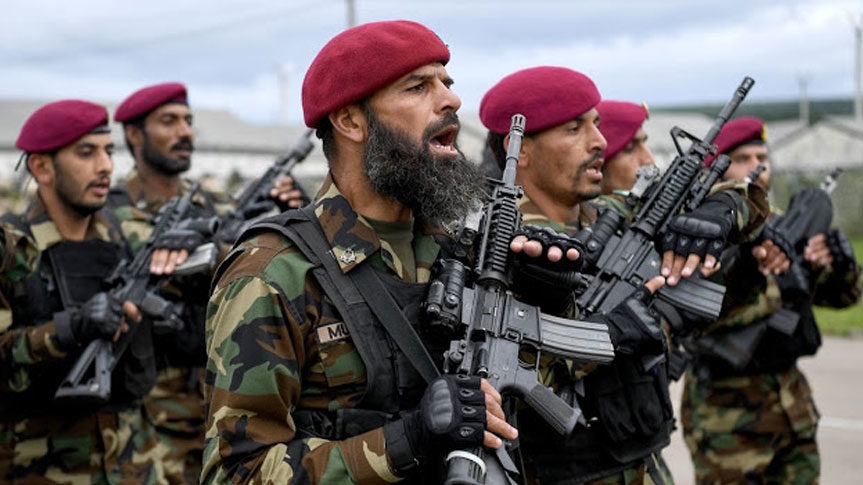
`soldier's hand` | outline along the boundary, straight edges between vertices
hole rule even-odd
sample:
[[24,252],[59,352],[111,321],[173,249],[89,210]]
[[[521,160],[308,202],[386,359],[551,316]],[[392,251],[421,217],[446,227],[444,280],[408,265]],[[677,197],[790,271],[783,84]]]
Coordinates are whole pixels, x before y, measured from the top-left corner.
[[830,265],[833,261],[833,257],[827,241],[827,234],[821,233],[814,236],[807,241],[807,245],[804,249],[804,259],[810,263],[816,268],[822,268]]
[[585,281],[578,272],[581,268],[581,264],[579,248],[583,247],[579,241],[564,234],[559,234],[549,228],[541,228],[527,225],[522,228],[520,234],[513,238],[510,244],[510,249],[514,254],[514,273],[513,290],[522,302],[541,307],[544,312],[552,314],[563,314],[573,301],[573,292]]
[[780,274],[786,272],[790,266],[791,262],[788,256],[781,247],[771,240],[767,240],[760,244],[753,247],[752,252],[753,256],[759,264],[759,271],[766,276],[770,274]]
[[505,415],[502,408],[502,398],[498,391],[491,386],[486,379],[481,379],[481,384],[480,389],[485,393],[486,417],[486,428],[483,442],[484,446],[492,448],[498,448],[504,444],[498,436],[502,436],[509,440],[517,439],[518,434],[517,429],[507,423]]
[[131,302],[121,302],[105,292],[99,292],[77,309],[56,313],[54,319],[60,344],[69,347],[86,344],[95,339],[108,339],[116,341],[122,333],[128,331],[127,319],[136,322],[140,321],[141,315],[136,306]]
[[175,250],[167,249],[158,249],[153,252],[150,265],[150,273],[157,275],[167,275],[172,274],[176,267],[184,262],[188,259],[189,253],[186,249]]
[[277,179],[269,193],[270,197],[278,201],[280,206],[290,208],[298,208],[304,206],[304,194],[295,183],[294,179],[289,175],[283,175]]
[[666,285],[675,286],[681,278],[690,277],[700,265],[702,273],[707,277],[718,269],[718,259],[724,249],[727,239],[734,227],[733,213],[735,209],[734,200],[721,192],[708,197],[698,208],[689,213],[677,215],[672,220],[663,236],[662,245],[663,256],[661,275],[666,277]]
[[643,288],[624,300],[605,316],[591,317],[591,320],[599,320],[607,325],[615,348],[615,352],[626,355],[656,355],[665,352],[665,337],[661,327],[659,317],[649,306],[651,295],[665,284],[663,276],[657,276],[648,281]]
[[[514,253],[523,253],[528,256],[534,258],[538,258],[544,255],[549,262],[556,263],[561,261],[564,257],[564,252],[561,246],[556,244],[548,245],[537,239],[530,239],[525,235],[518,235],[511,241],[510,248]],[[568,261],[576,262],[580,256],[579,251],[573,247],[568,247],[565,252],[565,256]]]

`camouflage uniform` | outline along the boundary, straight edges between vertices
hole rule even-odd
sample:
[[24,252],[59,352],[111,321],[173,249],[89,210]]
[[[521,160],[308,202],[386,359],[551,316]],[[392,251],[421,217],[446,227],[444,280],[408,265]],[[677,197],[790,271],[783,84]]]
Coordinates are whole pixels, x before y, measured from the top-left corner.
[[[17,305],[25,305],[31,287],[24,284],[30,268],[38,269],[41,252],[63,241],[62,237],[48,216],[40,200],[36,200],[24,217],[35,247],[17,229],[7,230],[1,293],[12,303],[4,310],[4,320],[0,328],[0,412],[0,480],[21,483],[151,484],[165,483],[157,442],[145,420],[139,402],[114,402],[95,411],[84,409],[56,409],[52,404],[53,392],[77,357],[77,352],[69,352],[59,347],[54,321],[29,321],[28,315],[19,313]],[[88,230],[87,238],[122,245],[122,238],[97,212]],[[11,309],[24,319],[11,322]]]
[[[153,425],[162,444],[169,452],[163,464],[170,483],[196,483],[200,472],[201,451],[204,438],[204,413],[202,387],[205,358],[203,344],[204,309],[209,287],[209,277],[197,277],[174,278],[162,291],[171,301],[184,302],[183,320],[191,327],[186,331],[153,337],[161,362],[156,384],[150,394],[143,399],[147,417]],[[108,205],[120,222],[122,230],[134,252],[138,251],[151,234],[154,216],[168,200],[145,192],[138,175],[134,171],[121,187],[112,188]],[[206,217],[225,214],[233,209],[233,201],[226,195],[199,190],[192,199],[195,204],[192,217]],[[180,195],[191,185],[183,180]]]
[[[241,240],[223,264],[209,303],[207,326],[207,436],[202,477],[203,483],[341,483],[381,484],[401,481],[389,464],[383,429],[359,430],[333,440],[303,432],[297,425],[298,411],[341,414],[357,407],[367,392],[367,369],[351,336],[333,304],[312,273],[313,265],[283,235],[268,231]],[[415,262],[413,270],[407,269],[388,242],[379,238],[367,219],[355,212],[328,175],[313,205],[326,239],[342,271],[346,273],[363,264],[372,265],[383,281],[386,274],[393,284],[425,288],[431,274],[431,268],[441,249],[429,228],[415,222],[412,245]],[[399,408],[413,409],[426,385],[416,373],[413,382],[421,393]]]
[[[674,483],[671,474],[658,450],[629,462],[621,462],[606,451],[602,451],[604,447],[613,446],[596,431],[601,426],[595,425],[591,430],[579,429],[575,433],[593,433],[596,437],[594,448],[589,456],[573,457],[584,462],[577,473],[585,475],[585,479],[552,480],[556,483],[582,483],[590,485],[653,485],[658,479],[667,484]],[[565,224],[559,224],[547,218],[526,195],[519,203],[524,223],[549,227],[572,235],[592,224],[596,218],[597,210],[614,210],[626,216],[626,221],[631,221],[633,214],[627,210],[620,196],[602,196],[580,206],[578,221]],[[742,240],[752,239],[758,234],[766,218],[766,199],[761,191],[750,192],[750,187],[740,184],[721,184],[714,188],[713,193],[722,190],[732,190],[739,193],[736,225],[738,238]],[[665,425],[658,428],[651,439],[660,445],[663,440],[667,443],[673,424],[667,388],[663,388],[661,400],[667,403],[667,410],[663,412]],[[530,427],[523,428],[521,442],[526,444],[523,451],[530,475],[531,462]],[[574,379],[583,380],[597,369],[595,365],[589,364],[581,367],[568,369]],[[547,384],[552,384],[554,380],[564,381],[568,378],[559,374],[550,379],[545,378]],[[567,372],[558,363],[555,372]],[[556,452],[552,449],[541,451],[548,454]],[[539,437],[539,443],[548,438]],[[667,332],[669,326],[662,324]],[[585,409],[590,414],[597,412]],[[546,483],[538,480],[534,479],[536,483]],[[573,451],[577,456],[581,452]]]
[[[687,373],[681,407],[684,436],[694,462],[697,482],[701,484],[730,483],[772,483],[809,484],[819,482],[820,462],[815,437],[819,415],[814,403],[811,390],[805,377],[795,364],[776,372],[761,372],[745,369],[710,376],[711,368],[706,362],[699,363],[697,355],[695,368]],[[720,319],[705,331],[709,334],[727,329],[751,327],[763,321],[782,308],[782,295],[774,276],[763,277],[752,262],[750,271],[726,275],[732,268],[723,268],[717,278],[727,281],[729,290]],[[813,303],[840,307],[852,304],[859,299],[863,284],[859,265],[840,274],[827,266],[815,278]],[[764,349],[759,346],[753,359]]]

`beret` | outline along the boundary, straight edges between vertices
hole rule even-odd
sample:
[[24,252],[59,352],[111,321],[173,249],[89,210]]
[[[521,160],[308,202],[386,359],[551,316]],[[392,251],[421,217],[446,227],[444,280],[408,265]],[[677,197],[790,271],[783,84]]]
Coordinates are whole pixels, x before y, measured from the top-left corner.
[[63,100],[47,104],[31,114],[22,127],[15,144],[17,148],[30,153],[38,153],[49,152],[64,146],[91,132],[108,132],[108,112],[104,106],[83,100]]
[[600,131],[607,142],[607,146],[603,154],[605,159],[609,160],[628,144],[635,136],[649,115],[649,112],[646,105],[620,101],[602,100],[596,108],[600,116]]
[[115,112],[114,119],[119,122],[125,122],[130,121],[145,115],[162,105],[171,102],[187,103],[187,91],[185,85],[175,82],[170,82],[149,86],[141,89],[133,93],[120,103]]
[[520,113],[526,117],[526,133],[534,133],[575,119],[597,105],[601,98],[600,94],[592,80],[583,74],[564,67],[541,66],[522,70],[505,77],[494,86],[483,96],[480,106],[480,120],[493,133],[504,134],[509,131],[512,115]]
[[434,62],[447,63],[450,57],[449,49],[434,32],[419,23],[403,20],[368,23],[345,30],[329,41],[314,59],[305,76],[302,88],[302,103],[305,123],[308,127],[316,128],[318,123],[331,112],[367,97],[415,69]]
[[[744,116],[728,121],[723,127],[715,139],[713,144],[717,146],[717,155],[722,154],[726,154],[741,145],[748,143],[761,143],[766,142],[767,138],[766,128],[764,124],[760,119],[749,116]],[[705,165],[709,166],[717,156],[710,156],[705,159]]]

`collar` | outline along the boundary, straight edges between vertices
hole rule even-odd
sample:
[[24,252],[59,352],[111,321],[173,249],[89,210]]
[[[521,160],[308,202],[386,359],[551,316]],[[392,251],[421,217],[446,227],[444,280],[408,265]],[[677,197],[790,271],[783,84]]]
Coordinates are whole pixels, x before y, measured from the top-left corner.
[[545,227],[550,227],[557,232],[572,234],[591,224],[596,217],[595,210],[587,204],[583,202],[579,204],[579,213],[578,220],[574,221],[569,221],[563,224],[552,220],[544,214],[538,206],[525,193],[518,202],[519,208],[523,216],[523,223]]
[[[160,195],[147,192],[141,179],[136,170],[132,170],[123,185],[134,207],[149,214],[156,214],[162,206],[171,199]],[[206,206],[207,202],[199,190],[192,199],[198,205]],[[181,197],[191,185],[189,181],[185,179],[181,179],[180,192]]]
[[[342,271],[346,273],[379,251],[381,247],[381,242],[373,228],[363,216],[355,212],[346,198],[340,191],[332,179],[332,174],[328,173],[313,203],[318,220],[334,256]],[[415,257],[418,268],[428,266],[437,258],[440,248],[431,236],[437,232],[435,227],[419,220],[414,226],[415,235],[414,242]],[[401,263],[390,258],[380,257],[396,275],[402,276]]]
[[[43,251],[54,245],[64,241],[56,225],[50,218],[41,198],[38,194],[31,203],[25,214],[25,220],[30,229],[36,246],[39,251]],[[98,210],[90,219],[86,234],[85,239],[96,239],[108,242],[114,242],[109,225],[102,214],[102,210]]]

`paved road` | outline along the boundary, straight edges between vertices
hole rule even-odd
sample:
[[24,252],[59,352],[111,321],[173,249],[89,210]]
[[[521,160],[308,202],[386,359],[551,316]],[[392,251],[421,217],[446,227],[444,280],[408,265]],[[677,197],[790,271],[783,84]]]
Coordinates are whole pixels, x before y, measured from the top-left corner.
[[[822,485],[855,485],[863,483],[863,338],[846,339],[826,338],[816,357],[801,360],[800,365],[813,388],[816,403],[822,415],[818,433],[818,439],[822,460]],[[662,452],[674,476],[676,485],[690,485],[694,483],[692,466],[687,449],[678,430],[673,436],[671,445]],[[672,386],[672,395],[675,405],[679,406],[681,387],[678,383]]]

